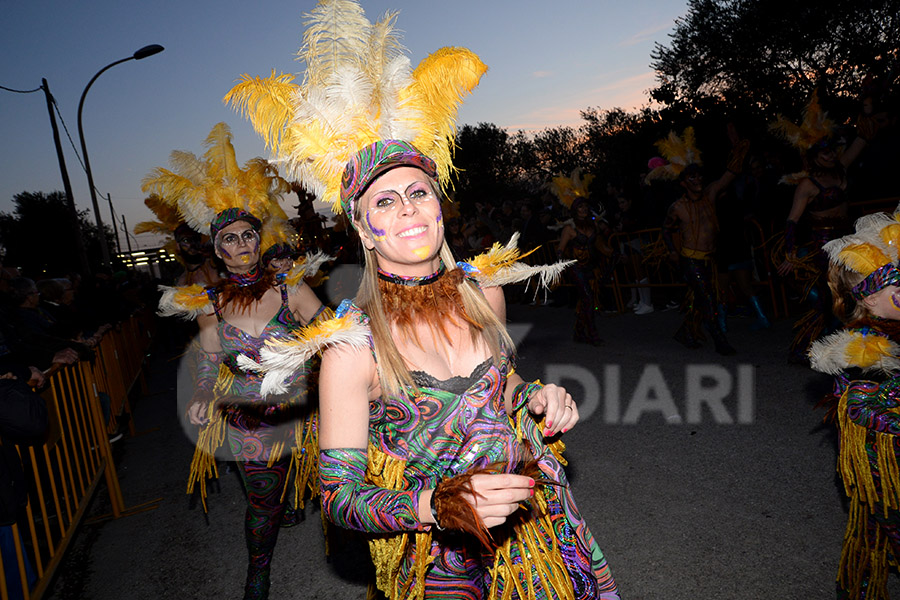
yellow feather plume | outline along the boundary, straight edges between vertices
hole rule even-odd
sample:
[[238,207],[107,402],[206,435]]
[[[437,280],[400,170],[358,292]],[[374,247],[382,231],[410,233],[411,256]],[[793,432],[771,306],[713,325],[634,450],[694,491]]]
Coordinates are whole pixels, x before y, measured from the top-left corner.
[[769,127],[772,132],[779,135],[798,149],[806,151],[819,141],[830,136],[834,130],[834,122],[827,118],[827,113],[821,109],[818,99],[817,92],[814,92],[804,110],[804,118],[800,125],[795,124],[779,114],[776,120]]
[[224,98],[224,103],[233,105],[241,115],[249,120],[256,131],[262,136],[267,148],[276,155],[279,153],[283,139],[290,131],[289,126],[293,115],[292,99],[300,87],[293,83],[295,77],[291,74],[276,75],[274,69],[269,78],[251,77],[245,74],[240,78],[241,82],[232,88]]
[[388,13],[374,25],[367,20],[359,3],[352,0],[320,0],[315,9],[305,16],[303,42],[297,58],[306,65],[301,86],[293,84],[294,76],[273,74],[264,79],[244,75],[224,99],[248,119],[282,167],[285,176],[300,182],[321,201],[329,203],[335,213],[340,212],[340,179],[347,162],[361,148],[380,139],[398,139],[411,142],[436,162],[439,182],[446,189],[450,181],[456,113],[461,101],[477,84],[486,67],[474,53],[462,48],[444,48],[429,56],[413,71],[395,29],[396,13]]
[[879,268],[892,261],[884,254],[884,252],[872,244],[864,243],[860,244],[851,244],[842,249],[838,256],[839,260],[848,268],[867,276]]
[[589,187],[595,177],[591,174],[583,175],[580,167],[573,170],[569,177],[561,176],[554,177],[551,182],[550,187],[551,192],[559,199],[560,203],[569,208],[570,208],[576,198],[587,198],[589,195]]
[[693,127],[687,127],[680,138],[673,130],[669,133],[667,137],[660,140],[655,144],[664,158],[669,162],[665,165],[655,168],[647,175],[646,180],[663,179],[676,179],[685,168],[691,164],[702,165],[701,152],[696,148],[695,133]]
[[873,366],[879,363],[885,359],[891,357],[891,351],[895,348],[888,338],[875,335],[854,335],[847,345],[845,350],[849,364],[865,369]]
[[211,222],[219,212],[231,208],[242,208],[264,221],[270,214],[284,215],[278,203],[280,195],[291,190],[289,184],[279,176],[274,166],[261,158],[250,159],[243,168],[238,166],[230,129],[225,123],[217,123],[205,140],[206,150],[201,159],[185,151],[173,152],[170,159],[173,171],[160,167],[153,170],[142,182],[142,189],[157,195],[169,206],[177,210],[182,219],[198,232],[207,233]]

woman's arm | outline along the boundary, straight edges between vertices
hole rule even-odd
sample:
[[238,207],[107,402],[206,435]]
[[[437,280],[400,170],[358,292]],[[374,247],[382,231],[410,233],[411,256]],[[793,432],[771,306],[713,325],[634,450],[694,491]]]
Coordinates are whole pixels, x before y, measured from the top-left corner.
[[200,350],[198,350],[196,388],[187,410],[187,415],[190,422],[195,425],[205,425],[207,421],[206,415],[208,406],[213,398],[213,389],[218,376],[219,367],[224,359],[224,354],[218,336],[216,315],[202,315],[198,317]]
[[[514,373],[507,378],[504,394],[504,404],[509,416],[524,405],[533,415],[544,415],[544,436],[549,437],[567,431],[576,424],[579,418],[577,407],[572,398],[563,387],[552,384],[541,386],[526,384],[518,373]],[[483,288],[485,297],[500,322],[505,325],[506,319],[505,297],[501,286]]]
[[304,325],[307,325],[315,318],[322,307],[322,303],[309,285],[304,283],[291,291],[289,295],[289,306],[295,318]]
[[568,245],[575,236],[575,231],[574,227],[568,225],[563,228],[560,240],[557,247],[557,256],[563,256],[568,246]]
[[816,187],[808,178],[802,180],[798,185],[795,191],[791,210],[788,216],[785,233],[785,250],[788,257],[778,266],[777,271],[779,275],[784,276],[793,271],[793,264],[791,261],[796,254],[795,241],[795,229],[807,206],[812,199],[818,192]]
[[369,348],[358,349],[345,346],[336,346],[324,351],[319,378],[319,408],[320,481],[323,511],[332,522],[346,528],[370,532],[382,532],[414,530],[422,523],[418,508],[419,493],[413,490],[399,491],[384,489],[365,482],[369,425],[369,391],[376,377],[376,367]]

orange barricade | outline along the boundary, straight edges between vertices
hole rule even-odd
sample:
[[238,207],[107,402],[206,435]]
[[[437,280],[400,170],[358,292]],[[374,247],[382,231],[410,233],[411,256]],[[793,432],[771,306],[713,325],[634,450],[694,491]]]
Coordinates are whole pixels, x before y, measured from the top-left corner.
[[[150,339],[149,318],[142,313],[127,320],[121,327],[107,333],[96,350],[94,359],[54,369],[48,374],[49,383],[41,394],[47,405],[49,429],[43,445],[17,447],[29,484],[29,499],[24,519],[12,526],[18,570],[10,579],[21,584],[25,599],[40,599],[45,592],[101,481],[105,480],[114,518],[154,509],[159,499],[129,508],[125,505],[112,457],[108,434],[129,408],[128,391],[135,382],[143,379],[142,364]],[[0,563],[0,600],[8,600],[7,575]],[[108,394],[112,410],[109,420],[104,419],[100,393]],[[26,565],[30,565],[35,575],[30,582],[26,576]]]

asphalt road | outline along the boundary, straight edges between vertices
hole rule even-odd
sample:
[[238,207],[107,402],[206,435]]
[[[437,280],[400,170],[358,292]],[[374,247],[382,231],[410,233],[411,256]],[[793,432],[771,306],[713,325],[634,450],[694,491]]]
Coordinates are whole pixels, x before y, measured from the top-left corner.
[[[528,379],[536,377],[565,384],[580,403],[583,421],[565,436],[576,500],[608,559],[624,599],[831,599],[846,519],[846,503],[835,473],[836,435],[812,406],[831,385],[827,378],[785,362],[792,322],[779,319],[770,331],[750,332],[748,319],[731,319],[729,338],[739,353],[731,357],[719,357],[710,346],[689,351],[670,339],[681,319],[676,311],[602,317],[600,324],[606,343],[598,348],[572,343],[573,312],[567,308],[512,305],[509,312],[515,336],[521,338],[519,372]],[[193,447],[178,420],[176,363],[159,348],[149,363],[150,394],[134,403],[134,420],[142,435],[116,443],[115,450],[122,489],[129,506],[162,497],[159,509],[116,520],[83,525],[47,599],[76,599],[240,598],[246,562],[242,528],[244,497],[237,474],[223,470],[210,495],[208,517],[184,491]],[[303,523],[281,531],[273,565],[272,599],[364,599],[368,574],[366,550],[356,538],[336,539],[326,560],[319,507],[307,505]],[[109,506],[102,488],[91,508],[92,515],[105,512]],[[889,585],[896,596],[900,585],[893,575]]]

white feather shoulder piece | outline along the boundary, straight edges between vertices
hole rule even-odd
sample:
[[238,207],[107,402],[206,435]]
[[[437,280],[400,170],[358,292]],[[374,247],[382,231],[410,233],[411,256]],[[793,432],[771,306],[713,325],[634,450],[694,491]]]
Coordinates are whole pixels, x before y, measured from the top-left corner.
[[505,246],[495,243],[489,251],[475,257],[469,261],[459,264],[469,276],[473,278],[483,287],[501,286],[528,280],[534,277],[539,277],[539,286],[546,288],[554,284],[565,269],[577,261],[561,261],[548,265],[529,265],[519,261],[533,251],[523,254],[518,248],[519,232],[513,234],[509,242]]
[[211,302],[202,284],[194,284],[189,286],[176,287],[172,286],[159,286],[159,290],[162,294],[159,304],[158,314],[164,317],[177,316],[185,320],[193,320],[200,316],[208,313],[211,307]]
[[260,361],[256,362],[245,355],[237,356],[237,363],[243,370],[265,373],[261,387],[262,396],[285,393],[288,387],[286,382],[315,355],[329,347],[341,345],[348,345],[356,349],[368,348],[370,344],[370,328],[355,315],[349,315],[344,317],[335,318],[308,326],[289,337],[268,341],[260,351]]
[[810,365],[814,370],[832,375],[837,375],[850,368],[859,368],[866,372],[879,371],[888,374],[900,372],[900,346],[888,338],[871,332],[865,333],[859,330],[841,330],[815,341],[811,346],[809,351]]
[[323,252],[317,252],[315,253],[308,253],[303,260],[297,262],[287,274],[284,281],[291,291],[303,284],[303,278],[314,277],[325,263],[333,260],[335,258]]

